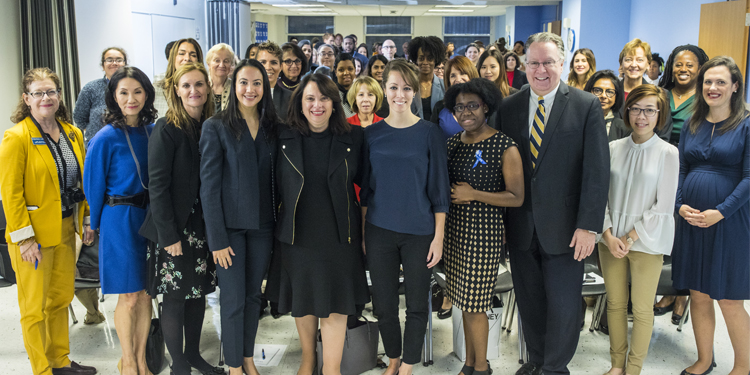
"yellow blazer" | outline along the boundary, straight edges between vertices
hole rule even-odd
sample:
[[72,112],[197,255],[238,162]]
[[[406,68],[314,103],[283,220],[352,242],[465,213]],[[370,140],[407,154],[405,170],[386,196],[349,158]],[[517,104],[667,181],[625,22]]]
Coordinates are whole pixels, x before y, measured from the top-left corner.
[[[53,155],[45,143],[35,144],[31,139],[42,140],[42,135],[30,117],[26,118],[4,133],[3,140],[0,144],[0,193],[7,222],[5,238],[8,243],[16,243],[33,235],[42,247],[57,246],[61,241],[62,212],[60,190],[57,168]],[[79,129],[68,123],[60,121],[63,130],[70,140],[82,174],[85,154],[85,148],[82,133]],[[87,201],[76,204],[74,215],[75,227],[80,236],[83,232],[84,218],[88,219],[89,209]]]

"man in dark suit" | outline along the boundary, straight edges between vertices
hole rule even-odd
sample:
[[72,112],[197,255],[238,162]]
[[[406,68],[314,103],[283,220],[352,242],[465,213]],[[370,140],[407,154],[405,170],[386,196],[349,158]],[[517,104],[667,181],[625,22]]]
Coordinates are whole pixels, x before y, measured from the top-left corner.
[[560,80],[564,62],[564,50],[562,38],[550,32],[531,35],[527,44],[527,74],[530,84],[503,101],[498,118],[502,131],[516,142],[523,159],[526,200],[520,208],[508,208],[505,221],[514,285],[530,360],[518,370],[517,375],[537,375],[570,374],[567,366],[576,351],[581,323],[581,297],[584,265],[582,261],[594,251],[596,233],[602,230],[609,183],[609,150],[603,115],[598,100],[588,93],[569,87]]
[[258,46],[258,51],[255,59],[264,66],[270,82],[272,99],[276,110],[279,117],[282,121],[286,121],[287,112],[292,91],[286,90],[277,84],[281,69],[282,51],[278,45],[273,42],[264,42]]

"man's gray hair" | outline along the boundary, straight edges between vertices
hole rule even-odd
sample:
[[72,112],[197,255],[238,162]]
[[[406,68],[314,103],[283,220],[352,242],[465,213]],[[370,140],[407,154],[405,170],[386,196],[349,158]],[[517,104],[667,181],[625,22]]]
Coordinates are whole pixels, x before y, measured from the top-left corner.
[[525,47],[527,52],[530,47],[532,43],[537,42],[542,43],[551,42],[556,44],[561,61],[565,59],[565,50],[564,43],[561,37],[556,34],[549,32],[541,32],[532,35],[528,38]]

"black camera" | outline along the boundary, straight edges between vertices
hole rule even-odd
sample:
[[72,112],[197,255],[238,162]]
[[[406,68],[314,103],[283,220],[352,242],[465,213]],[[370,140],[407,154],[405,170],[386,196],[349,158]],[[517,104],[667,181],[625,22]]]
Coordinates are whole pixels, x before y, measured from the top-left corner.
[[82,202],[86,198],[81,188],[75,187],[73,188],[66,188],[61,195],[61,203],[63,207],[72,207],[77,203]]

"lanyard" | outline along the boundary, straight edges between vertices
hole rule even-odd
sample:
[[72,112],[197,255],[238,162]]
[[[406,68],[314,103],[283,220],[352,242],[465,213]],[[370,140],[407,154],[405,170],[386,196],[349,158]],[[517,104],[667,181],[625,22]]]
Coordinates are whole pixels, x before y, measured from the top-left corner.
[[[43,131],[39,123],[32,116],[31,119],[41,134],[44,141],[53,157],[58,174],[58,178],[61,190],[64,191],[67,187],[67,165],[62,151],[59,146],[59,139],[55,150],[53,150],[51,142],[51,136]],[[65,138],[68,147],[74,157],[77,164],[79,165],[77,157],[74,151],[70,140],[65,133],[61,125],[56,121],[61,137]],[[77,182],[82,180],[79,166],[77,175]],[[62,165],[63,176],[60,176],[60,166]],[[60,159],[60,163],[54,155],[58,155]]]

